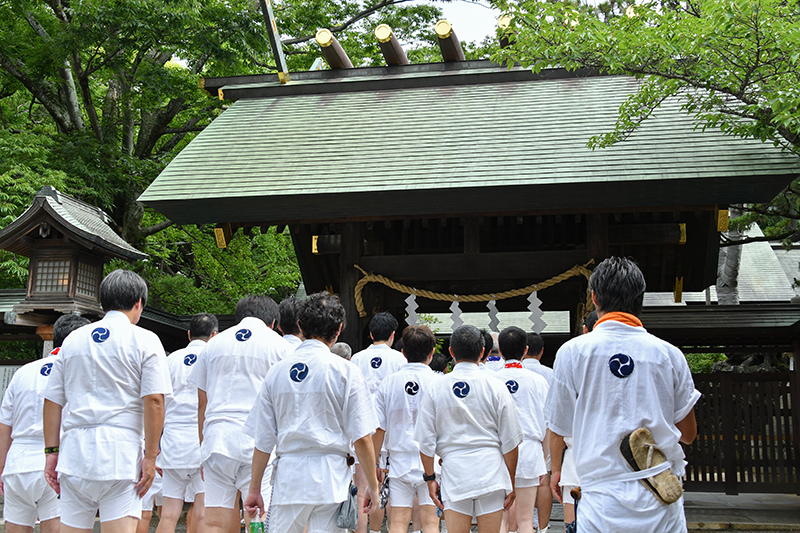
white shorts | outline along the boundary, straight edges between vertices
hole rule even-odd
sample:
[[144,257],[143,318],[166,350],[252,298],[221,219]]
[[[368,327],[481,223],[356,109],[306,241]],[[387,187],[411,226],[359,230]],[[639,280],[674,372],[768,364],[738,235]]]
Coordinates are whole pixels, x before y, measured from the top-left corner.
[[534,478],[527,478],[515,477],[515,486],[519,488],[525,488],[538,487],[540,484],[540,477]]
[[274,505],[271,510],[269,521],[269,532],[292,533],[303,533],[306,524],[308,524],[308,533],[343,533],[347,530],[335,527],[340,504],[307,505]]
[[162,506],[163,500],[163,479],[157,472],[151,486],[147,493],[142,498],[142,512],[153,512],[154,503],[157,508],[158,507]]
[[482,496],[478,498],[455,501],[443,501],[445,510],[452,510],[464,515],[476,517],[496,512],[503,509],[506,494],[504,490],[498,490]]
[[44,521],[59,517],[59,501],[56,493],[46,482],[43,471],[11,474],[3,474],[2,479],[4,484],[5,500],[3,511],[4,521],[27,527],[33,527],[37,519]]
[[60,474],[59,479],[61,490],[61,521],[62,525],[80,529],[92,529],[98,509],[101,522],[107,522],[130,516],[141,520],[142,506],[142,500],[136,492],[134,480],[86,480],[78,477]]
[[[201,476],[200,467],[196,468],[174,469],[163,468],[163,496],[166,497],[186,501],[194,501],[194,495],[205,492],[205,484]],[[193,498],[190,500],[184,500],[189,493]]]
[[[217,507],[234,509],[237,491],[246,496],[248,492],[251,479],[251,463],[244,463],[219,454],[213,453],[203,464],[203,469],[205,480],[205,507]],[[265,471],[261,486],[261,491],[265,506],[268,507],[270,503],[272,468],[270,463]]]
[[562,500],[564,505],[570,504],[574,506],[574,500],[570,493],[571,490],[577,488],[577,486],[566,485],[560,485],[562,492]]
[[390,477],[389,482],[390,492],[389,501],[392,507],[412,508],[414,497],[416,493],[420,505],[434,505],[429,493],[428,484],[420,478],[418,482],[409,481],[406,476],[398,478]]

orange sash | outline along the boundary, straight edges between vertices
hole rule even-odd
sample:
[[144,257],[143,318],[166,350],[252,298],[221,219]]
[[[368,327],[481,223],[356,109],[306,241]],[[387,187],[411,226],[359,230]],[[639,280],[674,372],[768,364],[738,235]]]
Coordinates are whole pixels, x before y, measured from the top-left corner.
[[639,318],[634,315],[628,313],[622,312],[610,312],[605,314],[596,322],[595,326],[603,322],[612,320],[620,322],[631,326],[638,327],[643,327],[643,325]]

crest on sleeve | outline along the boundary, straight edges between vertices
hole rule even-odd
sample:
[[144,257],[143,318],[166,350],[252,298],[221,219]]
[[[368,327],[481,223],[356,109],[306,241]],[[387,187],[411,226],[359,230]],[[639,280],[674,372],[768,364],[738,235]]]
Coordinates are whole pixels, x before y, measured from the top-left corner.
[[381,357],[374,357],[370,362],[370,366],[374,369],[377,369],[381,367],[382,361]]
[[53,364],[54,363],[50,362],[43,365],[40,370],[40,374],[45,377],[49,376],[52,370]]
[[289,371],[290,379],[295,382],[299,383],[303,381],[308,375],[309,369],[307,365],[301,362],[293,364]]
[[633,372],[635,364],[631,356],[620,353],[612,356],[609,360],[609,367],[612,374],[619,378],[626,378]]
[[470,391],[470,387],[468,383],[461,381],[454,383],[452,390],[456,397],[464,399],[468,395]]
[[251,337],[252,333],[249,329],[241,329],[236,332],[235,335],[236,340],[242,342],[246,341]]
[[91,334],[92,340],[97,343],[102,343],[106,341],[110,336],[110,330],[106,328],[102,327],[98,327],[93,330]]
[[192,366],[197,360],[197,356],[196,354],[192,354],[190,353],[185,356],[183,360],[184,365],[188,366]]

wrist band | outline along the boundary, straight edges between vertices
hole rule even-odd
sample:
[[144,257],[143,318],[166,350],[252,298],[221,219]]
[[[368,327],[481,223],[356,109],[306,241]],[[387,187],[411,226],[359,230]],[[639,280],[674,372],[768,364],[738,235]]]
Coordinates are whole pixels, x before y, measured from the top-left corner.
[[436,479],[436,477],[435,473],[430,475],[423,473],[423,480],[426,482],[432,481]]
[[59,451],[59,447],[57,446],[53,447],[45,447],[44,449],[44,453],[47,454],[58,453]]

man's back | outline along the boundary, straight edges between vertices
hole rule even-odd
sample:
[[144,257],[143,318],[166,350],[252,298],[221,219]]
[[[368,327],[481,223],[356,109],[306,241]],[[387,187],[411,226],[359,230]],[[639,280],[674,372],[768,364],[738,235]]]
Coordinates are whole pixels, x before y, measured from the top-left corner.
[[367,383],[370,393],[374,394],[383,379],[390,374],[394,373],[408,362],[401,352],[396,351],[385,344],[374,344],[365,349],[353,355],[350,360],[353,363],[360,369]]
[[174,351],[167,358],[174,395],[166,400],[164,428],[161,441],[161,466],[165,468],[192,468],[200,466],[200,446],[198,434],[198,405],[197,386],[189,381],[193,366],[201,356],[207,342],[200,340],[194,340],[185,348]]

